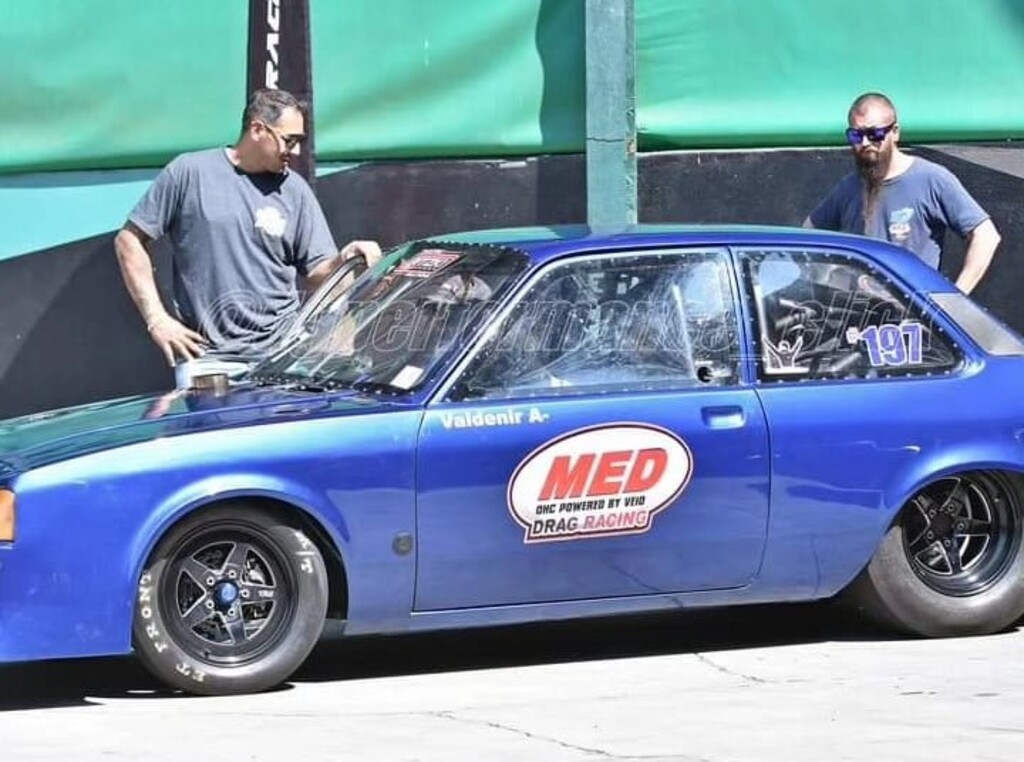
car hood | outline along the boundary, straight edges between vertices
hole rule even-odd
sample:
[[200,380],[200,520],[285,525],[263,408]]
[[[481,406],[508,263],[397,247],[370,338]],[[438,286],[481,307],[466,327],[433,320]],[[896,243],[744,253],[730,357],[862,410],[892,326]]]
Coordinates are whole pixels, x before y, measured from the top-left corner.
[[76,456],[159,438],[229,428],[328,415],[364,414],[394,407],[396,403],[353,392],[311,393],[278,388],[237,387],[220,394],[202,391],[174,392],[161,395],[139,396],[72,407],[11,419],[0,422],[0,478]]

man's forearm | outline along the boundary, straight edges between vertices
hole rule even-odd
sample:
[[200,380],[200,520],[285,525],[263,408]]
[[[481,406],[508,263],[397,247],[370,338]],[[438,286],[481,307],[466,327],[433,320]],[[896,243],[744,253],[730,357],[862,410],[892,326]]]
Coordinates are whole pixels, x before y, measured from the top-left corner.
[[[373,267],[382,257],[381,247],[375,241],[363,240],[356,240],[350,242],[336,254],[322,261],[311,271],[307,274],[302,283],[302,288],[308,292],[316,290],[335,270],[353,257],[361,254],[364,258],[368,267]],[[348,276],[348,283],[352,282],[353,278]]]
[[127,289],[147,327],[168,316],[159,295],[154,276],[151,257],[138,237],[129,230],[121,230],[115,238],[114,244],[121,273]]
[[189,359],[200,357],[207,348],[208,342],[201,334],[187,327],[167,313],[160,298],[153,273],[152,261],[140,235],[129,222],[115,237],[114,246],[122,276],[130,295],[143,319],[151,339],[161,351],[169,366],[174,366],[176,358]]
[[991,220],[987,220],[972,231],[969,236],[967,249],[965,254],[964,265],[956,281],[957,287],[963,292],[969,294],[976,286],[988,269],[997,247],[1001,241],[1001,237]]
[[316,290],[327,278],[332,273],[345,262],[344,256],[339,253],[334,255],[323,261],[303,279],[303,289],[310,293]]

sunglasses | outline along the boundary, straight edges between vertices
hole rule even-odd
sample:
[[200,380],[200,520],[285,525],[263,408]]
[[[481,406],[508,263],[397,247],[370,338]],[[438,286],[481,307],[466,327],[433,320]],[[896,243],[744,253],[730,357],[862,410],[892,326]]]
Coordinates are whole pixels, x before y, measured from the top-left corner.
[[280,139],[284,146],[286,151],[290,152],[306,138],[305,134],[290,134],[286,135],[281,133],[271,125],[261,122],[276,138]]
[[859,146],[866,137],[872,144],[879,144],[883,142],[887,136],[896,127],[896,121],[888,125],[875,127],[857,128],[852,127],[847,129],[845,133],[847,141],[853,146]]

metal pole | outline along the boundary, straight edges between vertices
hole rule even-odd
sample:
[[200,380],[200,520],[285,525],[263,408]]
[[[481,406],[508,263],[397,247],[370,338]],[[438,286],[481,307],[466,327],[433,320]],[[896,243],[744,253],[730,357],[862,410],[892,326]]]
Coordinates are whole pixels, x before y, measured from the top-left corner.
[[586,0],[586,128],[588,224],[594,227],[623,227],[637,222],[637,183],[635,104],[635,41],[634,0]]

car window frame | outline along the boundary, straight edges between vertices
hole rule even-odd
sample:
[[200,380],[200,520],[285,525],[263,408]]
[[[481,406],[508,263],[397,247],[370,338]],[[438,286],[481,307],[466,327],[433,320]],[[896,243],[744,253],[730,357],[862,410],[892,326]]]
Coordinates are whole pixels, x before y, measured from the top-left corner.
[[[905,280],[893,271],[861,251],[833,245],[817,245],[805,243],[788,243],[784,244],[748,244],[731,247],[740,294],[750,352],[750,377],[759,387],[795,384],[846,383],[911,380],[956,376],[963,373],[974,363],[973,344],[941,308],[932,301],[930,292],[919,292],[909,287]],[[927,316],[949,343],[958,361],[946,370],[930,369],[903,372],[887,371],[870,376],[811,376],[799,374],[768,375],[764,373],[765,348],[762,343],[761,317],[753,282],[745,266],[745,255],[766,253],[789,254],[798,253],[818,255],[827,258],[835,257],[864,266],[865,272],[881,279],[906,303]]]
[[[506,301],[477,333],[464,353],[452,365],[450,371],[431,394],[427,404],[521,404],[541,400],[564,400],[581,399],[598,394],[672,394],[690,391],[707,392],[723,389],[732,390],[749,385],[751,380],[747,359],[748,336],[744,322],[744,312],[735,259],[728,245],[720,244],[668,245],[654,245],[583,252],[567,252],[543,262],[534,271],[520,281],[514,291],[506,296]],[[493,339],[523,299],[553,270],[574,261],[585,261],[642,255],[685,255],[694,253],[712,253],[718,255],[724,268],[734,327],[735,376],[727,383],[658,388],[659,389],[602,392],[590,391],[567,394],[555,392],[549,395],[518,396],[454,399],[452,393],[479,353]]]

